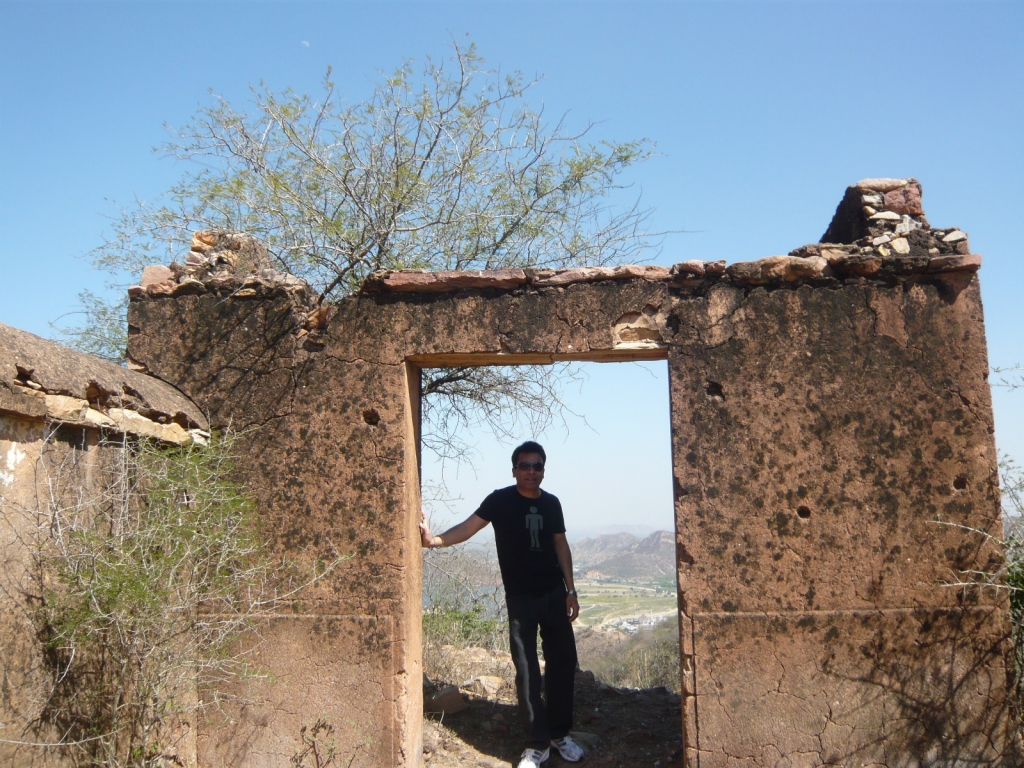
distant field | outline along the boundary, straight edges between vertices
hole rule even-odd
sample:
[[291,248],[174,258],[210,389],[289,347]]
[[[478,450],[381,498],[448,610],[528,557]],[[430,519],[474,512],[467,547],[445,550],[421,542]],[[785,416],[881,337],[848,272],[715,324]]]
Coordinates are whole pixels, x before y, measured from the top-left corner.
[[674,615],[677,610],[677,596],[674,588],[661,583],[644,584],[632,582],[617,582],[606,580],[576,579],[576,585],[581,603],[580,622],[587,626],[611,626],[627,618],[641,618],[645,616],[658,619]]

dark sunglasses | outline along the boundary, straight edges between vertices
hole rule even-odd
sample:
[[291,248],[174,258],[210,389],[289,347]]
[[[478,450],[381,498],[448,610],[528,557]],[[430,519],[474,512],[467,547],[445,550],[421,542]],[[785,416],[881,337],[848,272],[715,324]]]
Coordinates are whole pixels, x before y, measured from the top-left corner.
[[532,469],[538,472],[544,472],[544,464],[540,462],[521,462],[517,464],[517,468],[522,471],[526,471]]

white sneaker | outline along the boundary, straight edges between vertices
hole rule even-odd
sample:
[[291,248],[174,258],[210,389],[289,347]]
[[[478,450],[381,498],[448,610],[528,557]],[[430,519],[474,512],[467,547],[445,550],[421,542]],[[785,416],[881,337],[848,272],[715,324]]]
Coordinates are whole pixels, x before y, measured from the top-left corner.
[[558,740],[552,740],[551,744],[556,748],[562,758],[568,762],[578,762],[584,755],[584,750],[568,735]]
[[517,768],[538,768],[541,764],[549,759],[550,755],[550,747],[542,751],[534,749],[527,749],[523,752]]

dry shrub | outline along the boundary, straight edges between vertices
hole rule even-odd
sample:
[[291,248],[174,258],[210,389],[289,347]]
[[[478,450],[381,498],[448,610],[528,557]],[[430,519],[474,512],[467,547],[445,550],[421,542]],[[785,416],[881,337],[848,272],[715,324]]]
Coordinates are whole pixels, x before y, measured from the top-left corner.
[[219,704],[217,694],[198,700],[198,686],[215,693],[223,680],[261,674],[250,663],[238,638],[255,630],[255,619],[272,612],[279,601],[332,570],[343,558],[321,565],[310,577],[273,558],[260,531],[252,502],[230,478],[232,439],[214,435],[208,447],[179,447],[126,439],[89,446],[82,431],[75,446],[73,433],[54,431],[46,441],[37,471],[39,492],[32,508],[4,503],[1,518],[17,530],[34,532],[22,545],[31,551],[30,594],[22,600],[36,627],[46,682],[42,701],[36,702],[34,722],[20,724],[22,733],[38,735],[17,744],[61,751],[66,759],[80,765],[141,768],[159,764],[183,764],[187,756],[186,723],[199,707]]
[[681,691],[679,625],[674,621],[666,621],[648,629],[642,629],[631,636],[597,637],[595,630],[585,630],[580,635],[581,656],[580,661],[581,667],[591,670],[597,680],[613,687],[628,688],[649,688],[664,686],[676,692]]
[[425,674],[435,682],[460,684],[478,675],[494,675],[510,678],[511,665],[508,650],[508,623],[499,571],[493,560],[464,546],[425,551],[424,561],[423,618],[423,657]]

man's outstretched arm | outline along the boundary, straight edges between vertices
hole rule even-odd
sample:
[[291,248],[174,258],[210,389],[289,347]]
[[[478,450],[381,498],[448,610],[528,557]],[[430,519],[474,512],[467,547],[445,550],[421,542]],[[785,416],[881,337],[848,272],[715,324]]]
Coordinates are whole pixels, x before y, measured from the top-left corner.
[[423,548],[435,548],[454,545],[464,542],[488,525],[489,521],[485,520],[474,513],[465,520],[439,535],[432,535],[424,511],[420,525],[421,541]]

